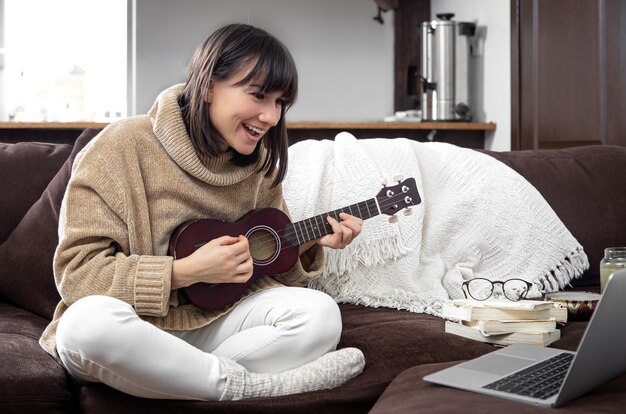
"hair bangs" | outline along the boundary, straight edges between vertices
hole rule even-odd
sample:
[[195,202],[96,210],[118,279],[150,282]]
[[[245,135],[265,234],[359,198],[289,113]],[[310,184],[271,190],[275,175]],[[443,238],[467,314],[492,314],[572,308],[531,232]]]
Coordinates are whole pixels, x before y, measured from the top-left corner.
[[256,62],[254,66],[250,71],[238,84],[242,85],[247,84],[258,84],[262,93],[281,92],[285,109],[293,105],[297,97],[297,87],[298,83],[297,72],[294,62],[291,56],[284,46],[270,42],[265,42],[256,58]]

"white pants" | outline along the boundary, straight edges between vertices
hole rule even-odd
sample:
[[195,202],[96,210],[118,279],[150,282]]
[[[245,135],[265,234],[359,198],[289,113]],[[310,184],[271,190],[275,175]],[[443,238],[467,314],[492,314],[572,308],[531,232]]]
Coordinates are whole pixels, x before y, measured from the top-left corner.
[[83,382],[102,382],[116,389],[132,395],[149,398],[218,400],[223,393],[226,382],[225,367],[218,357],[226,357],[234,360],[252,372],[275,373],[301,366],[336,348],[341,332],[341,318],[337,304],[326,294],[306,288],[279,287],[263,291],[245,299],[227,314],[205,327],[191,331],[164,331],[138,317],[132,306],[115,298],[100,296],[85,297],[72,305],[60,319],[56,335],[57,350],[64,365],[73,377]]

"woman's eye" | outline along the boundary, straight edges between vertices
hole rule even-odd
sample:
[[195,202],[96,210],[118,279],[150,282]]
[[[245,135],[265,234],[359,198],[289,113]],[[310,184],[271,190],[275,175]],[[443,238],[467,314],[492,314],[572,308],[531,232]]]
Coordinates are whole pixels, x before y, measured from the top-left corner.
[[258,92],[259,93],[253,93],[253,96],[257,99],[259,100],[263,100],[265,97],[266,96],[262,93]]
[[286,101],[284,100],[286,99],[280,98],[276,100],[276,103],[281,106],[284,106]]

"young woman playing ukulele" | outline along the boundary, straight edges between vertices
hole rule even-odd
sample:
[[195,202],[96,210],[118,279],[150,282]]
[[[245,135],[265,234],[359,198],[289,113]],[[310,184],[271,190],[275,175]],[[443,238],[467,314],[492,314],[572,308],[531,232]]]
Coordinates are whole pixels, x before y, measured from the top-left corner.
[[176,259],[167,252],[170,236],[181,223],[208,218],[232,223],[252,209],[270,207],[287,211],[280,186],[287,169],[287,137],[284,115],[297,96],[297,72],[291,56],[282,43],[264,31],[249,25],[226,25],[209,36],[197,50],[189,66],[187,82],[162,91],[147,115],[132,117],[109,125],[77,156],[60,215],[59,242],[54,261],[55,279],[62,299],[39,343],[80,383],[101,382],[126,393],[147,398],[221,400],[283,395],[336,387],[362,372],[364,361],[361,351],[351,348],[336,350],[341,331],[341,317],[335,301],[325,294],[302,286],[322,272],[324,260],[321,246],[343,248],[361,233],[362,220],[342,213],[339,221],[328,217],[331,233],[299,247],[300,259],[287,273],[257,279],[232,304],[219,309],[205,309],[192,304],[182,290],[199,282],[215,286],[245,283],[252,277],[254,266],[248,238],[243,235],[225,235],[208,240],[190,255]]

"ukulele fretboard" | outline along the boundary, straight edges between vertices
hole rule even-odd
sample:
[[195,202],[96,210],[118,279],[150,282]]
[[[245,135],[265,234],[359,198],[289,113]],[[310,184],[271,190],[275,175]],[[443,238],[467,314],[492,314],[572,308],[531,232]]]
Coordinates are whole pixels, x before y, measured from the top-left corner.
[[286,226],[285,231],[285,238],[294,246],[300,245],[333,232],[332,227],[325,218],[329,215],[339,221],[341,220],[339,214],[343,212],[365,220],[380,214],[380,210],[375,197],[371,199],[307,219],[292,223]]

